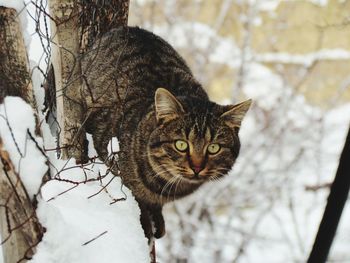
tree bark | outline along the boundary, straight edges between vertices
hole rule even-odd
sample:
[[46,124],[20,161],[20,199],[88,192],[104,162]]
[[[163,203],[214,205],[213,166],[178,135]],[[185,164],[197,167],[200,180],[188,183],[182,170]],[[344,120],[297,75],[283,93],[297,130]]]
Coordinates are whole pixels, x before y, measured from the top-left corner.
[[35,210],[17,172],[16,172],[7,152],[3,147],[2,141],[0,137],[0,212],[0,228],[2,240],[2,246],[4,257],[4,263],[26,262],[29,258],[30,260],[35,253],[35,247],[41,241],[43,230],[36,216]]
[[0,102],[1,104],[5,96],[18,96],[22,98],[34,108],[36,108],[35,105],[31,80],[29,72],[28,60],[24,42],[22,35],[17,13],[16,9],[7,8],[0,6],[0,81]]
[[[2,141],[0,136],[0,231],[2,239],[4,259],[4,263],[23,262],[32,257],[35,252],[35,246],[41,240],[42,232],[42,228],[37,219],[34,208],[23,184],[11,161],[7,152],[3,147]],[[0,7],[0,103],[2,103],[5,96],[19,96],[32,106],[36,111],[36,107],[29,69],[29,65],[26,51],[16,10],[10,8]]]
[[61,158],[66,159],[70,157],[74,157],[80,162],[84,162],[84,158],[83,154],[85,139],[85,132],[82,125],[84,121],[81,93],[81,72],[78,57],[80,52],[79,39],[80,41],[78,24],[79,18],[79,7],[76,0],[51,0],[49,3],[49,8],[53,21],[51,21],[51,30],[53,38],[52,45],[51,63],[53,70],[55,83],[48,85],[55,88],[57,113],[57,121],[60,129],[58,133],[61,150]]

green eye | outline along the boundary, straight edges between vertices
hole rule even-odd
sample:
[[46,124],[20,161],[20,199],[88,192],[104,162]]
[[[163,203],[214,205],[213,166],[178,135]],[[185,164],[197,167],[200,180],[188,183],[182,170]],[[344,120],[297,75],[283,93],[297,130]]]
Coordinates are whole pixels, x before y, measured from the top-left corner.
[[207,149],[208,153],[213,154],[215,154],[219,152],[221,148],[219,144],[213,143],[209,145]]
[[181,152],[185,152],[186,151],[188,147],[188,143],[182,140],[179,140],[175,141],[175,146],[177,150]]

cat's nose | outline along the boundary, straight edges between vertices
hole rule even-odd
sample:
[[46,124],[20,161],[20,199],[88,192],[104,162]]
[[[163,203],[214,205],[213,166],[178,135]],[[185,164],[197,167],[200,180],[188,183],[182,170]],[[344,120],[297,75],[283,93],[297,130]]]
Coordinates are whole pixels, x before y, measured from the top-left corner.
[[190,167],[194,172],[197,175],[203,170],[205,165],[204,166],[204,161],[202,157],[195,155],[197,154],[193,154],[190,159],[190,161],[189,163]]
[[203,167],[201,166],[193,165],[192,167],[191,165],[191,168],[194,172],[195,174],[199,174],[203,169]]

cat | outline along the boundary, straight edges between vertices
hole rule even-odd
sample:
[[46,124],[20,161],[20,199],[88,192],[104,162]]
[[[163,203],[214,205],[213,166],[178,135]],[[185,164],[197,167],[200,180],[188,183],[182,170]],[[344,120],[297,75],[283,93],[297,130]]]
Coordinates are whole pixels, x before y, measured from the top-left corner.
[[118,166],[123,183],[131,190],[140,206],[141,214],[140,219],[146,238],[160,238],[166,233],[162,210],[164,204],[188,195],[198,189],[203,183],[223,177],[231,170],[239,153],[240,145],[238,134],[242,120],[251,105],[251,99],[235,105],[221,106],[211,101],[199,82],[195,79],[185,61],[165,40],[146,30],[136,27],[122,27],[111,31],[98,40],[82,59],[84,109],[86,113],[85,130],[92,135],[95,148],[100,158],[107,162],[109,158],[107,149],[108,141],[116,135],[120,143],[119,159],[113,164]]

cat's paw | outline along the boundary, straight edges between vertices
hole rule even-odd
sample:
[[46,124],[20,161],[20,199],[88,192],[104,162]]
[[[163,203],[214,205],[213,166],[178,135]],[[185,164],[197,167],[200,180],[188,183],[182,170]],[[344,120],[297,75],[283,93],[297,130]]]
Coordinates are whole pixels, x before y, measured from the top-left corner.
[[165,227],[164,225],[161,227],[156,228],[156,230],[154,234],[154,237],[157,239],[159,239],[163,237],[166,233]]

